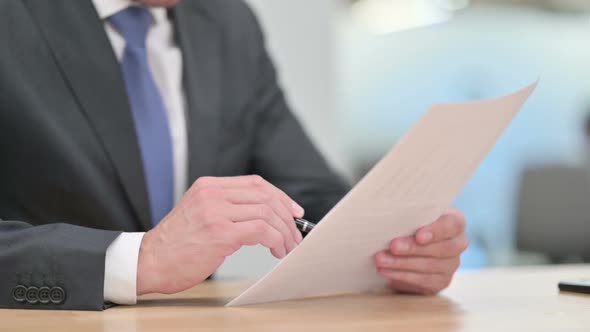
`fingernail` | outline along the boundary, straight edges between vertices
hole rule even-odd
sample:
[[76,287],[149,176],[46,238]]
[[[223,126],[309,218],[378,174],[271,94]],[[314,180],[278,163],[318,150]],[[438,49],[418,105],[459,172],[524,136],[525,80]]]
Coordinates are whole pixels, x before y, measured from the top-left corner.
[[409,244],[406,242],[400,242],[396,245],[397,253],[401,254],[406,253],[409,251]]
[[433,237],[433,234],[430,232],[424,232],[426,233],[422,233],[420,237],[421,237],[420,242],[423,243],[427,243],[431,241]]
[[292,204],[292,213],[296,216],[298,217],[302,217],[304,214],[304,210],[301,206],[294,202]]

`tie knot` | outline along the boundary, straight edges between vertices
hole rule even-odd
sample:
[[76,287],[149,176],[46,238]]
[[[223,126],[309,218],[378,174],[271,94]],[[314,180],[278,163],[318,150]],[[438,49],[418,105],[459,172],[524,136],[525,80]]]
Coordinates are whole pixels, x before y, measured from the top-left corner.
[[123,37],[128,45],[138,47],[144,47],[147,33],[152,22],[152,17],[147,8],[135,6],[132,6],[120,11],[109,17],[111,23]]

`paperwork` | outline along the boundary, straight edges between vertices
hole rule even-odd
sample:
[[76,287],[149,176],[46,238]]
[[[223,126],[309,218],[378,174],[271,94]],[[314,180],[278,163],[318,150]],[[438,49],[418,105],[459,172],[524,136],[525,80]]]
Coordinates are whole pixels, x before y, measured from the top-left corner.
[[535,83],[511,95],[492,100],[434,105],[422,118],[366,176],[331,210],[301,244],[286,257],[269,273],[226,306],[235,306],[309,297],[365,292],[384,287],[387,281],[377,274],[373,259],[374,253],[387,248],[392,239],[413,234],[417,229],[433,222],[448,208],[513,118],[537,86]]

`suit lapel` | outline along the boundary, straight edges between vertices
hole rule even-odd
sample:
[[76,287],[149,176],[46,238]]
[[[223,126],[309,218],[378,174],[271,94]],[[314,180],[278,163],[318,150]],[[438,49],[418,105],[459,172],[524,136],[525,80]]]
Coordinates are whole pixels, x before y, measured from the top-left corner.
[[199,2],[187,2],[179,3],[172,11],[173,20],[177,39],[183,54],[183,82],[188,108],[187,113],[189,160],[189,181],[193,181],[200,176],[209,175],[215,175],[215,161],[219,131],[219,102],[221,87],[220,68],[221,60],[221,35],[218,27]]
[[146,230],[151,228],[149,204],[146,188],[140,152],[135,133],[135,129],[131,114],[119,65],[104,30],[103,23],[98,17],[91,1],[51,0],[53,1],[27,1],[33,19],[37,22],[39,30],[45,38],[54,55],[55,59],[78,102],[111,160],[129,200],[136,213],[141,227]]

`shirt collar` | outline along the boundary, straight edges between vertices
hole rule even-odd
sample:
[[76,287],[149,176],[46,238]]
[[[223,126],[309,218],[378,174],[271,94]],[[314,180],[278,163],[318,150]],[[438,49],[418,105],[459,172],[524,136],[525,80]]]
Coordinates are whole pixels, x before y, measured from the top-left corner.
[[[94,5],[100,19],[104,20],[118,12],[130,6],[137,5],[136,1],[130,0],[93,0]],[[167,9],[159,7],[161,8],[148,8],[154,19],[155,23],[160,23],[167,19],[166,10]]]

